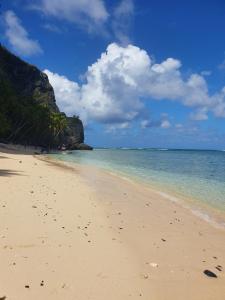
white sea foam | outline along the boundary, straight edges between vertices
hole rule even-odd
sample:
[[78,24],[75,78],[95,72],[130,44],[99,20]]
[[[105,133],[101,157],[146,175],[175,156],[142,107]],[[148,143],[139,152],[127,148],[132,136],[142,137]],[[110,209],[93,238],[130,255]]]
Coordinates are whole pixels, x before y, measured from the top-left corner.
[[225,229],[225,224],[224,222],[220,223],[216,221],[213,217],[210,216],[206,213],[199,210],[193,209],[191,209],[192,213],[198,217],[213,225],[215,227],[221,229]]
[[178,202],[179,200],[177,197],[170,195],[164,192],[158,191],[157,190],[157,194],[158,194],[163,197],[173,202]]
[[[214,226],[215,228],[224,229],[225,229],[225,224],[224,222],[220,223],[214,219],[214,218],[210,216],[205,212],[202,211],[198,209],[194,209],[189,207],[189,206],[182,203],[182,206],[188,209],[190,209],[193,214],[199,218],[202,219],[207,222]],[[177,202],[176,203],[180,201],[181,203],[180,199],[174,196],[168,194],[164,192],[158,191],[157,190],[157,194],[158,194],[163,197],[173,202]]]

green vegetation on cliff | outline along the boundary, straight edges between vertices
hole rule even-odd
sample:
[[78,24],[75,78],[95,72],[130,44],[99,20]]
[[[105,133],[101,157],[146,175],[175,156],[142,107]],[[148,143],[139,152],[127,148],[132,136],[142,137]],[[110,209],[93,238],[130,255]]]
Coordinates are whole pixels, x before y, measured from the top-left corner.
[[63,144],[68,149],[78,149],[87,146],[83,144],[84,138],[83,126],[81,120],[77,117],[67,118],[65,114],[60,112],[56,104],[53,89],[48,80],[48,76],[35,67],[23,61],[11,53],[0,44],[0,141],[7,143],[17,143],[27,145],[41,146],[48,148],[60,148]]
[[52,111],[46,104],[36,102],[35,100],[29,97],[21,96],[16,93],[10,83],[5,80],[4,76],[0,76],[0,136],[2,141],[6,142],[19,143],[29,145],[45,146],[50,148],[55,147],[61,143],[63,133],[67,123],[65,115],[61,113]]

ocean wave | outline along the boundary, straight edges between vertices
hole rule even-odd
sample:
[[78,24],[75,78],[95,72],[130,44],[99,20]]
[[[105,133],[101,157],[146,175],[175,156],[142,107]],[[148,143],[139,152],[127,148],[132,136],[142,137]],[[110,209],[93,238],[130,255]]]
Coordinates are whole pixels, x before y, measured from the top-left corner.
[[164,192],[158,191],[156,191],[159,195],[173,202],[179,202],[184,207],[190,210],[191,210],[192,213],[199,218],[209,223],[213,226],[220,229],[225,229],[225,222],[219,222],[215,220],[215,219],[205,212],[204,212],[199,209],[189,207],[188,205],[180,202],[180,199],[174,196],[168,194]]
[[224,222],[220,223],[206,213],[199,210],[193,209],[191,209],[192,213],[198,217],[209,223],[215,227],[217,227],[215,228],[225,229],[225,224]]

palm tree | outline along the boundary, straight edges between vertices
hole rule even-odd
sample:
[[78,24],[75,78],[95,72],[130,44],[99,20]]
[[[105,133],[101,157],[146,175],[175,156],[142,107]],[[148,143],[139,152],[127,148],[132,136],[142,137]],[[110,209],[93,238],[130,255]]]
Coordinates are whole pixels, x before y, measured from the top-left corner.
[[67,125],[67,121],[65,115],[61,113],[57,113],[53,112],[50,116],[50,127],[49,125],[50,130],[52,133],[53,137],[53,141],[56,142],[65,129]]

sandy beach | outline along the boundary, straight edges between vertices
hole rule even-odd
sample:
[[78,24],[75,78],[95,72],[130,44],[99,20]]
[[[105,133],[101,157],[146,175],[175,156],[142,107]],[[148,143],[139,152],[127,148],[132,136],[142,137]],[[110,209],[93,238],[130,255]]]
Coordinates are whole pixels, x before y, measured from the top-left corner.
[[[140,184],[126,180],[96,168],[84,166],[67,167],[53,161],[47,161],[44,157],[22,149],[12,150],[0,147],[0,261],[1,265],[0,280],[0,299],[15,300],[59,299],[74,300],[114,300],[137,299],[155,300],[188,299],[225,300],[225,230],[216,228],[209,223],[199,218],[177,203],[170,201],[157,193]],[[216,274],[217,278],[207,277],[203,270],[210,270]]]

